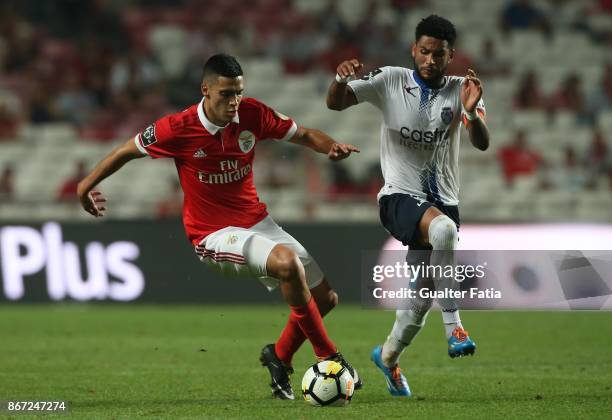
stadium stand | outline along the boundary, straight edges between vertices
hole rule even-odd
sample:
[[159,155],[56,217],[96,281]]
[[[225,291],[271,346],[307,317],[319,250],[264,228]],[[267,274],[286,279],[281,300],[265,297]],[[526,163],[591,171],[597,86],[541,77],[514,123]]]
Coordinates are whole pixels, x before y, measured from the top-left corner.
[[[340,140],[358,145],[363,153],[341,163],[355,186],[354,193],[337,197],[331,163],[284,144],[262,144],[254,174],[262,196],[279,220],[376,220],[377,214],[373,185],[377,180],[379,113],[367,104],[342,113],[327,110],[324,103],[325,91],[333,75],[333,67],[349,53],[357,53],[367,65],[389,64],[411,66],[408,50],[395,47],[380,54],[395,38],[408,47],[419,19],[431,13],[443,14],[457,25],[461,54],[479,70],[479,63],[493,63],[483,75],[488,122],[492,135],[492,147],[484,154],[472,148],[464,135],[461,154],[462,212],[465,221],[612,221],[612,56],[612,15],[604,1],[497,2],[476,0],[460,5],[451,0],[409,1],[258,0],[246,9],[237,0],[135,1],[112,2],[60,0],[54,2],[4,1],[0,9],[0,168],[12,167],[13,194],[1,196],[0,218],[6,220],[47,218],[90,220],[74,203],[56,202],[57,191],[79,160],[91,165],[157,117],[198,100],[199,70],[207,55],[220,50],[239,56],[246,74],[246,94],[262,100],[305,125],[320,128]],[[101,185],[111,201],[109,218],[156,218],[158,206],[172,191],[174,167],[171,161],[150,163],[139,159]],[[529,144],[546,164],[511,185],[505,182],[497,154],[521,131],[527,133]],[[524,25],[513,8],[512,21],[502,24],[508,7],[525,2],[537,10],[535,24]],[[522,93],[533,100],[536,86],[541,97],[527,105],[517,99],[525,76],[531,72],[534,80]],[[221,17],[231,9],[236,22],[227,25]],[[574,153],[571,172],[566,166],[569,147]],[[485,43],[496,55],[484,58]],[[274,177],[286,177],[289,182],[275,182]],[[285,168],[270,170],[279,161]]]

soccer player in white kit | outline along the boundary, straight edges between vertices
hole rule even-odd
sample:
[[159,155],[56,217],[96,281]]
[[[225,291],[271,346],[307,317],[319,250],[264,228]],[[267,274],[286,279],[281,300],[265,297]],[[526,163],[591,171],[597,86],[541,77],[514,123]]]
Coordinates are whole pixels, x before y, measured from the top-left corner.
[[[458,196],[459,185],[458,158],[461,124],[466,125],[472,146],[484,151],[489,147],[489,132],[484,121],[485,109],[482,99],[482,84],[472,69],[465,77],[446,76],[445,71],[453,57],[456,32],[453,24],[442,17],[431,15],[420,22],[416,29],[415,42],[412,47],[414,69],[398,67],[381,67],[358,79],[353,76],[364,66],[356,59],[344,61],[337,68],[336,79],[328,90],[327,105],[331,109],[340,111],[362,102],[369,102],[382,111],[383,117],[381,128],[381,165],[385,183],[378,195],[381,221],[386,229],[397,239],[412,250],[423,250],[419,254],[426,254],[431,265],[445,265],[453,263],[453,251],[457,246],[459,225]],[[372,359],[385,376],[390,394],[396,396],[410,396],[411,392],[406,379],[399,367],[400,355],[422,328],[431,305],[431,299],[416,298],[409,300],[407,309],[397,310],[395,323],[385,343],[373,349]],[[448,341],[448,353],[452,358],[474,353],[476,345],[462,326],[457,305],[454,299],[438,299]],[[453,279],[440,278],[418,279],[416,287],[425,287],[431,280],[436,289],[457,288],[459,284]]]

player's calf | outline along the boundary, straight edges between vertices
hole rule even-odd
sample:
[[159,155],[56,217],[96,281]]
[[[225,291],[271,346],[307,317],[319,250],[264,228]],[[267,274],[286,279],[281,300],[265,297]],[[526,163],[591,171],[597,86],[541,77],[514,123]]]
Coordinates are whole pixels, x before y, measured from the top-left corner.
[[315,300],[320,313],[322,317],[329,313],[338,303],[338,295],[330,286],[325,278],[321,283],[310,290],[311,294]]

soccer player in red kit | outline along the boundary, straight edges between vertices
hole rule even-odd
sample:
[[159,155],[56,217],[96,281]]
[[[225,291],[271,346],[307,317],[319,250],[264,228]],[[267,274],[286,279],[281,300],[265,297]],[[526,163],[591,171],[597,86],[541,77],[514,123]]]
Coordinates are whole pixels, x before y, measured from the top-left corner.
[[[280,228],[268,214],[264,203],[260,202],[253,181],[252,168],[256,143],[268,139],[286,141],[311,148],[337,162],[359,150],[352,145],[338,143],[321,131],[296,125],[294,121],[253,98],[243,98],[244,81],[242,68],[234,57],[220,54],[211,57],[204,66],[201,90],[204,99],[185,110],[159,119],[105,157],[79,184],[77,193],[83,208],[95,217],[104,216],[106,199],[94,187],[131,160],[145,156],[174,159],[184,193],[183,220],[187,235],[201,261],[227,275],[244,275],[258,278],[271,290],[278,286],[291,309],[289,318],[277,342],[262,348],[260,360],[271,372],[273,395],[280,399],[295,399],[289,379],[292,357],[306,338],[310,341],[317,359],[334,359],[345,365],[356,376],[356,372],[341,355],[327,334],[321,318],[337,304],[337,294],[333,291],[316,262],[296,240]],[[355,376],[358,387],[361,381]]]

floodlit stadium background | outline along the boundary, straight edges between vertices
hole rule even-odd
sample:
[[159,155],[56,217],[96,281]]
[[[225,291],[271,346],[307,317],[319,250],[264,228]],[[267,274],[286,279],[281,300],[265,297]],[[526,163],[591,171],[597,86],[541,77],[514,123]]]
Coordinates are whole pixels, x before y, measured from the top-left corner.
[[[129,164],[99,186],[109,199],[109,211],[104,223],[81,210],[73,194],[78,180],[112,149],[164,114],[177,111],[199,100],[200,71],[204,60],[213,53],[226,52],[237,56],[245,71],[246,95],[258,98],[303,125],[326,131],[339,141],[356,144],[363,152],[337,164],[297,146],[269,142],[258,147],[254,172],[260,195],[277,221],[288,226],[299,223],[303,232],[295,235],[317,256],[343,249],[357,260],[359,248],[380,248],[387,236],[379,225],[375,196],[381,184],[378,155],[380,112],[366,103],[340,113],[325,109],[324,96],[338,63],[345,59],[359,57],[368,71],[382,65],[413,66],[409,51],[418,21],[433,12],[449,18],[458,28],[457,52],[449,73],[461,75],[473,67],[483,81],[492,146],[484,154],[470,146],[464,129],[460,160],[462,236],[477,232],[480,248],[612,248],[608,225],[612,220],[612,28],[612,6],[610,0],[572,1],[513,1],[391,0],[379,1],[263,0],[121,1],[4,1],[0,6],[0,229],[4,280],[15,270],[21,276],[50,276],[49,261],[57,257],[41,224],[55,220],[73,236],[55,242],[74,241],[84,248],[93,242],[125,241],[126,226],[138,225],[148,232],[172,225],[172,237],[151,234],[130,238],[137,242],[157,241],[158,246],[190,251],[179,224],[181,198],[172,161],[142,159]],[[14,260],[31,265],[15,269]],[[522,228],[511,233],[513,224],[521,224]],[[26,230],[6,230],[19,225]]]

